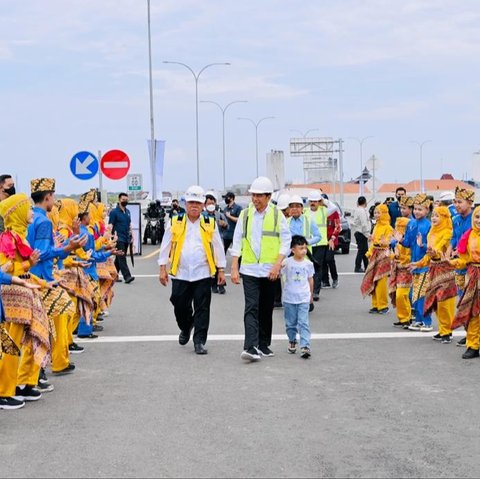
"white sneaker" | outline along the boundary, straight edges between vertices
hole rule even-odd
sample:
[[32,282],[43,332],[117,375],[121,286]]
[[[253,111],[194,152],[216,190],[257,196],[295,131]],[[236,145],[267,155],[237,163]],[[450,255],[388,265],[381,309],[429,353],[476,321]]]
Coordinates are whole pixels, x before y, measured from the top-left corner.
[[424,326],[423,322],[416,322],[412,324],[408,327],[409,330],[416,331],[420,331],[423,326]]
[[431,326],[422,325],[420,328],[420,332],[429,332],[433,331],[433,327]]

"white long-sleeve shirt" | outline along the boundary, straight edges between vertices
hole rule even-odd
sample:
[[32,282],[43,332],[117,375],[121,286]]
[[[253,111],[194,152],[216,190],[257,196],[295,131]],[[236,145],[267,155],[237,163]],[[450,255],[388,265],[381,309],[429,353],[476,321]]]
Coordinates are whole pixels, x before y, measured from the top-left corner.
[[[253,251],[258,260],[261,254],[261,246],[263,223],[265,216],[271,206],[269,205],[264,211],[260,213],[256,210],[254,211],[252,224],[250,244]],[[269,276],[273,263],[264,263],[246,264],[242,263],[240,267],[240,273],[246,275],[260,278]],[[289,226],[283,214],[279,211],[280,233],[280,247],[279,254],[286,256],[290,253],[291,235]],[[236,224],[231,253],[232,257],[240,257],[242,251],[243,221],[238,220]],[[248,214],[248,209],[245,209],[242,214]]]
[[[181,280],[193,282],[210,277],[211,273],[201,236],[200,229],[200,217],[197,221],[191,222],[187,215],[186,222],[186,234],[181,253],[177,273],[173,278]],[[215,229],[212,242],[213,247],[214,259],[216,266],[220,268],[225,268],[226,264],[226,260],[223,243],[219,233],[217,224],[215,224]],[[162,241],[158,261],[158,265],[167,265],[171,248],[172,238],[170,223],[169,221]]]
[[354,212],[354,215],[352,223],[352,233],[359,232],[363,234],[364,236],[368,237],[371,232],[371,224],[368,212],[366,208],[362,207],[357,207]]

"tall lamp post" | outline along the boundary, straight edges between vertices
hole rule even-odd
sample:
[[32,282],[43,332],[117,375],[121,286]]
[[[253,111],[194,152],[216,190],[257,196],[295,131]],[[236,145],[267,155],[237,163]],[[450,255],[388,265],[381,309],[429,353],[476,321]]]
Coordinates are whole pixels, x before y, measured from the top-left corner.
[[362,139],[355,137],[347,137],[347,139],[352,139],[358,142],[359,143],[360,151],[360,168],[359,187],[359,192],[360,196],[364,196],[364,192],[363,173],[363,143],[368,139],[373,138],[373,136],[368,136],[361,138]]
[[224,107],[223,107],[218,103],[214,101],[201,101],[201,103],[210,103],[215,105],[219,108],[222,113],[222,133],[223,155],[223,188],[225,191],[226,185],[226,158],[225,135],[225,114],[228,108],[234,104],[239,103],[246,103],[249,101],[241,100],[237,100],[229,103]]
[[175,61],[163,61],[164,64],[173,64],[180,65],[188,69],[192,74],[194,78],[195,82],[195,99],[196,127],[196,150],[197,172],[197,184],[200,184],[200,174],[199,151],[199,115],[198,84],[199,78],[202,73],[208,68],[213,66],[222,65],[231,65],[227,62],[219,63],[214,63],[208,64],[201,68],[197,73],[188,65],[184,63]]
[[419,141],[413,140],[412,139],[412,143],[414,143],[419,146],[420,160],[420,192],[424,194],[425,190],[423,175],[423,146],[427,143],[433,141],[431,140],[426,140],[420,143]]
[[303,138],[305,138],[309,135],[308,134],[314,131],[319,131],[318,127],[313,129],[308,129],[304,134],[301,130],[295,129],[290,129],[291,132],[297,132],[301,134]]
[[257,178],[259,175],[259,171],[258,152],[258,128],[261,123],[266,120],[270,119],[274,119],[276,117],[271,116],[262,118],[256,122],[250,118],[239,117],[238,120],[243,120],[248,121],[253,124],[255,128],[256,148],[256,174]]

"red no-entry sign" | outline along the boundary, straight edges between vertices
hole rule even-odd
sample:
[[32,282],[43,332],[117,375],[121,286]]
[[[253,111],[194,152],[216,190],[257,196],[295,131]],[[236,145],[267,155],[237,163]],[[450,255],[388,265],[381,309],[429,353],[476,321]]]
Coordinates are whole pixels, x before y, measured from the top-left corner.
[[118,180],[124,178],[127,174],[130,168],[130,160],[127,154],[120,150],[110,150],[103,155],[101,159],[101,170],[106,177],[113,180]]

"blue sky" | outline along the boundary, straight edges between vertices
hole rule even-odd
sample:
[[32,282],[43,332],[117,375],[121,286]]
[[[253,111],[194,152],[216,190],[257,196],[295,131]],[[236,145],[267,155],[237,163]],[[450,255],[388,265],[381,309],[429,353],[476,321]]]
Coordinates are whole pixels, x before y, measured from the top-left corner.
[[[251,117],[276,116],[260,128],[260,160],[263,173],[265,153],[272,148],[286,151],[287,179],[302,179],[301,161],[288,156],[288,144],[292,129],[319,128],[319,136],[348,137],[374,136],[364,144],[364,158],[374,154],[383,161],[379,177],[386,182],[406,181],[419,176],[418,148],[410,140],[433,140],[424,147],[424,177],[437,178],[442,170],[459,178],[472,175],[473,152],[480,149],[480,79],[478,63],[480,56],[480,11],[477,0],[242,0],[152,0],[152,26],[156,138],[166,140],[165,188],[178,191],[195,182],[194,82],[191,74],[181,67],[161,64],[163,60],[186,62],[196,69],[212,62],[231,62],[231,66],[212,67],[200,78],[200,99],[227,103],[234,100],[248,100],[247,104],[234,105],[227,114],[227,183],[249,183],[255,175],[255,142],[253,125],[236,120],[237,116]],[[74,180],[68,168],[69,160],[76,151],[122,149],[130,155],[133,172],[148,173],[149,112],[146,13],[146,0],[2,0],[0,7],[0,126],[1,170],[18,175],[20,188],[25,190],[31,177],[56,176],[59,193],[80,192],[97,183]],[[200,105],[200,155],[202,184],[206,187],[221,188],[221,114],[213,105]],[[358,175],[358,143],[345,140],[345,179]],[[126,189],[125,181],[105,182],[109,190]]]

